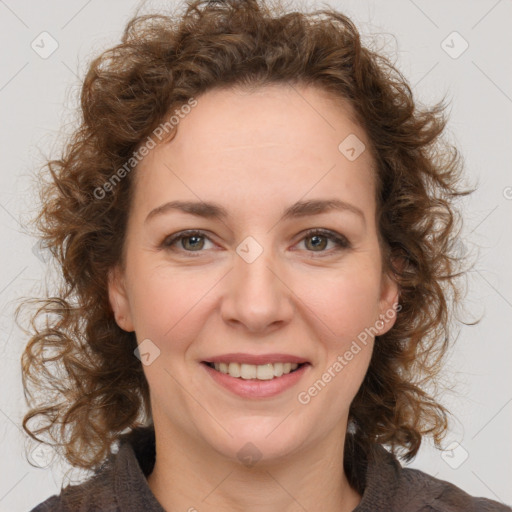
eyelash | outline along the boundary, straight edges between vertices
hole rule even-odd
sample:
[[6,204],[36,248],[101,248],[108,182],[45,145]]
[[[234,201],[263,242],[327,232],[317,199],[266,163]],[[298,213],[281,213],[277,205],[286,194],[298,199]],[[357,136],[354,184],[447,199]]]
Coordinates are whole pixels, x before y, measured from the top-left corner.
[[[326,251],[308,251],[315,255],[314,257],[323,257],[324,254],[328,255],[341,250],[351,248],[351,244],[345,236],[336,234],[335,232],[323,229],[310,229],[305,233],[303,237],[299,242],[301,242],[307,238],[315,236],[320,236],[326,238],[330,241],[334,242],[337,246],[334,250]],[[161,244],[161,248],[168,250],[173,250],[172,246],[176,243],[184,239],[196,236],[203,237],[209,240],[211,239],[201,230],[186,230],[167,237]],[[182,250],[192,257],[198,257],[204,250],[193,251]],[[197,252],[197,256],[193,254]],[[320,256],[316,256],[317,253]]]

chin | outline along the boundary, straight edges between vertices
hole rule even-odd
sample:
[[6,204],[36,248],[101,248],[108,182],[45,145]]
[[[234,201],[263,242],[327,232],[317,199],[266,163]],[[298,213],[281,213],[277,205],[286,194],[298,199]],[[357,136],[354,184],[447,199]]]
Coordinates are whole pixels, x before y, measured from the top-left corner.
[[280,418],[272,417],[243,418],[225,427],[234,437],[230,437],[224,430],[216,439],[210,437],[206,440],[214,450],[228,459],[237,461],[245,466],[253,466],[257,464],[271,463],[275,464],[292,455],[304,445],[304,441],[299,439],[304,436],[291,431],[292,423],[286,424],[285,416]]

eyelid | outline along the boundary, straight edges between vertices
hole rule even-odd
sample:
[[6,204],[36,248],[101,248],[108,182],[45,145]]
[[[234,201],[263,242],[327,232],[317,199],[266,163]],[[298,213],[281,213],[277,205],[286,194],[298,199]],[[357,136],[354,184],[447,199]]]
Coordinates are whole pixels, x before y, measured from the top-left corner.
[[[336,232],[323,228],[311,228],[300,234],[301,236],[300,241],[309,236],[318,235],[322,236],[339,244],[343,248],[351,248],[352,244],[346,236]],[[328,251],[321,251],[324,252],[330,252]]]
[[[160,248],[163,249],[172,250],[172,246],[177,242],[183,239],[195,236],[199,236],[209,240],[213,242],[207,232],[203,230],[195,229],[190,229],[186,230],[180,231],[166,237],[164,239],[160,245]],[[189,251],[181,250],[180,252],[188,254],[193,256],[195,254],[200,255],[203,251]]]
[[[322,236],[335,243],[337,248],[325,251],[305,251],[316,257],[321,257],[324,255],[329,255],[342,250],[350,249],[352,245],[348,238],[344,235],[324,228],[311,228],[299,234],[300,238],[295,245],[307,238],[316,235]],[[160,245],[161,248],[170,250],[175,243],[183,239],[195,236],[204,238],[214,243],[206,231],[199,229],[190,229],[174,233],[166,237]],[[179,252],[194,256],[194,254],[200,255],[204,250],[194,251],[187,251],[180,248]]]

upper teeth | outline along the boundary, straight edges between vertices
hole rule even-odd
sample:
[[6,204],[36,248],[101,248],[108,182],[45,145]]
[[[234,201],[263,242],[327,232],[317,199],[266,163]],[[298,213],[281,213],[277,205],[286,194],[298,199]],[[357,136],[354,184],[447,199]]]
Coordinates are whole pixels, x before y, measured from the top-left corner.
[[238,377],[244,379],[249,379],[270,380],[275,377],[279,377],[292,371],[298,368],[298,363],[270,363],[262,365],[256,365],[232,362],[230,363],[214,363],[214,368],[224,374],[228,374],[233,377]]

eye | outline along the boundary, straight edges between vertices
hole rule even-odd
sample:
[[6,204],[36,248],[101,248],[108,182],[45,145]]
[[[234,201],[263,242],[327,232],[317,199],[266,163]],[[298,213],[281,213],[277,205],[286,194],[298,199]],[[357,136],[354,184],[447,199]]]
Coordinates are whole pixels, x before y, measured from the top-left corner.
[[194,230],[189,230],[187,231],[180,232],[166,238],[162,244],[163,249],[164,248],[175,250],[173,247],[177,242],[181,242],[181,248],[187,252],[201,252],[205,244],[205,239],[210,240],[202,231]]
[[[161,245],[162,248],[168,249],[174,251],[182,250],[187,253],[201,253],[205,246],[205,241],[212,242],[209,238],[203,231],[197,230],[188,230],[177,233],[166,238]],[[305,242],[307,247],[312,247],[313,250],[307,252],[324,253],[330,254],[333,250],[324,251],[329,241],[335,245],[334,251],[351,248],[351,245],[347,238],[332,231],[321,229],[311,229],[305,233],[300,242]],[[175,248],[174,246],[181,241],[181,247]],[[307,244],[308,239],[312,241],[311,245]]]
[[[332,231],[321,229],[310,229],[300,241],[305,243],[306,247],[310,247],[314,250],[310,252],[323,253],[330,253],[333,251],[324,251],[330,240],[335,246],[334,251],[338,251],[343,249],[347,249],[351,247],[351,245],[347,238]],[[307,244],[309,239],[312,244]]]

